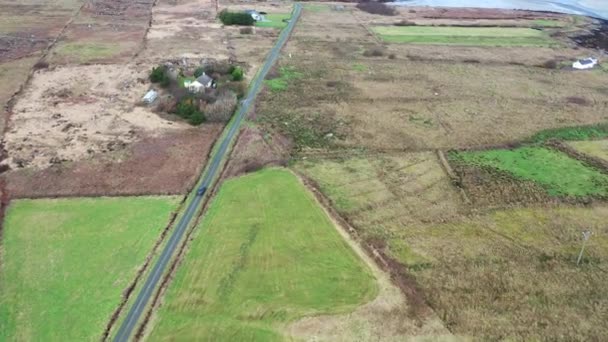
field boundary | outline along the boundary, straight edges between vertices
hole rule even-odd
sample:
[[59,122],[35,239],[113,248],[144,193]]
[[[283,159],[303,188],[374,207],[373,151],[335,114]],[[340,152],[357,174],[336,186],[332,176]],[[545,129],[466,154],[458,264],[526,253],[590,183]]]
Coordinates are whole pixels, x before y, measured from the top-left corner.
[[148,254],[144,263],[137,273],[134,279],[122,293],[122,301],[112,314],[108,323],[102,335],[102,341],[106,340],[112,328],[120,316],[130,297],[140,280],[146,272],[157,251],[164,241],[169,231],[173,225],[177,217],[178,212],[181,210],[185,201],[185,196],[180,202],[178,206],[170,215],[168,223],[162,231],[151,250]]
[[[350,222],[339,214],[333,205],[332,201],[323,194],[315,181],[296,171],[293,171],[303,183],[313,194],[323,209],[327,212],[331,219],[336,221],[341,228],[346,228],[346,232],[355,241],[359,242],[362,248],[381,270],[389,274],[389,277],[393,284],[398,287],[405,296],[410,306],[412,316],[420,322],[431,315],[437,315],[434,311],[414,277],[409,274],[406,267],[395,260],[389,257],[377,247],[361,238],[358,232]],[[450,333],[454,333],[444,324],[443,325]]]
[[608,162],[601,159],[579,151],[562,141],[554,140],[549,140],[545,145],[546,147],[554,149],[565,154],[571,158],[578,160],[584,163],[605,173],[608,173]]

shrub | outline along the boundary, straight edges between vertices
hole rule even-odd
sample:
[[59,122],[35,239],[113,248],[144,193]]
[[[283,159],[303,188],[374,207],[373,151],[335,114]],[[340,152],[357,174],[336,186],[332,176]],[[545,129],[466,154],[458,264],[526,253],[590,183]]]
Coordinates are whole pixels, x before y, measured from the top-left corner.
[[229,121],[233,114],[235,110],[237,103],[237,98],[236,94],[231,91],[226,90],[220,93],[216,101],[210,104],[206,108],[206,117],[209,121],[216,122],[225,122]]
[[222,75],[229,74],[233,69],[235,67],[228,62],[226,61],[222,61],[220,62],[216,62],[210,63],[204,66],[203,71],[208,75],[212,75],[216,73]]
[[175,114],[188,121],[192,125],[199,125],[205,121],[205,117],[203,113],[197,107],[193,98],[185,98],[176,105]]
[[220,21],[225,25],[242,25],[249,26],[254,25],[255,21],[251,15],[244,12],[231,12],[225,9],[220,12],[219,17]]
[[194,77],[198,78],[198,77],[202,76],[202,75],[204,72],[204,68],[202,67],[198,67],[194,72],[194,74],[193,72]]
[[379,57],[384,55],[384,49],[381,47],[373,47],[364,51],[363,55],[366,57]]
[[554,60],[546,60],[541,66],[541,67],[549,69],[557,69],[558,67],[558,61]]
[[224,88],[230,90],[234,93],[236,94],[237,98],[242,98],[245,94],[247,90],[247,84],[243,82],[230,82],[226,84],[225,83]]
[[166,74],[166,67],[164,66],[157,66],[159,67],[154,67],[151,72],[149,77],[151,82],[153,83],[157,83],[164,82],[162,81],[169,78]]
[[396,59],[396,55],[393,53],[392,53],[388,55],[388,58],[391,59]]
[[403,19],[403,20],[400,21],[395,23],[394,25],[397,26],[416,26],[416,23],[414,22]]
[[243,77],[244,73],[242,68],[237,66],[236,68],[235,66],[231,72],[232,80],[235,81],[239,81],[243,80]]
[[38,61],[34,66],[34,70],[45,69],[49,67],[49,63],[43,60],[42,61]]
[[388,16],[392,16],[397,14],[395,8],[380,2],[370,1],[358,3],[356,7],[360,10],[368,13]]
[[239,32],[241,33],[239,34],[252,34],[253,32],[253,28],[249,27],[242,27],[244,28],[240,28]]

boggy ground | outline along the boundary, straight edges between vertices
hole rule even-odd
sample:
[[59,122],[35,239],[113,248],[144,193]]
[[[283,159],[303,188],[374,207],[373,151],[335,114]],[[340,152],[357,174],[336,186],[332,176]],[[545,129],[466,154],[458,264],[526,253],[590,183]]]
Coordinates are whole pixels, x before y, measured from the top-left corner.
[[[602,224],[607,212],[604,204],[587,207],[537,204],[529,208],[519,208],[484,210],[466,205],[443,171],[437,156],[407,153],[393,156],[362,155],[333,158],[309,158],[296,164],[295,168],[311,179],[322,193],[329,198],[337,210],[359,233],[368,244],[374,246],[414,279],[422,296],[452,333],[487,340],[505,339],[528,340],[532,339],[549,340],[564,338],[575,340],[599,339],[607,332],[598,321],[606,318],[603,311],[606,295],[601,283],[607,280],[603,265],[606,260],[605,246],[608,241]],[[581,266],[575,265],[583,231],[589,229],[594,232],[593,245],[586,253]]]
[[[305,11],[280,64],[302,75],[289,80],[289,86],[278,91],[268,91],[261,97],[257,107],[258,118],[274,131],[293,136],[296,142],[304,129],[316,139],[305,139],[299,147],[319,147],[322,136],[332,133],[334,146],[359,147],[381,150],[419,150],[481,146],[503,144],[523,139],[544,128],[598,123],[605,119],[607,73],[600,70],[580,73],[569,70],[526,65],[518,55],[538,53],[534,48],[515,48],[515,56],[506,48],[430,46],[427,53],[444,56],[429,58],[411,57],[405,49],[424,51],[426,47],[407,44],[381,44],[365,24],[358,20],[359,12],[347,6],[345,10]],[[561,55],[566,60],[577,51],[570,48],[550,49],[551,54],[537,59],[534,63],[540,65]],[[439,63],[436,58],[448,58]]]

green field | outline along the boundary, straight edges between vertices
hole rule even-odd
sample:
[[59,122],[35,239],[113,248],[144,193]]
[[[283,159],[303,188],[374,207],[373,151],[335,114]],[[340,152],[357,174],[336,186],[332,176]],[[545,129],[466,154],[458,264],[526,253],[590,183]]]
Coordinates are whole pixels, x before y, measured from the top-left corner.
[[1,246],[2,264],[0,270],[0,341],[90,341],[99,339],[112,313],[119,305],[123,292],[132,281],[160,233],[167,223],[171,212],[176,208],[179,197],[124,197],[120,198],[89,198],[18,200],[11,202],[5,221]]
[[387,42],[394,43],[457,45],[494,46],[553,46],[558,44],[542,31],[529,28],[510,28],[488,27],[444,27],[422,26],[376,26],[372,28],[374,32]]
[[150,336],[150,340],[219,341],[274,341],[286,339],[281,332],[288,323],[307,315],[347,312],[373,298],[377,292],[374,276],[352,251],[312,196],[291,172],[281,169],[266,169],[224,183],[200,226],[158,312],[158,317]]
[[599,124],[595,125],[574,127],[566,127],[544,130],[536,134],[529,139],[533,142],[542,143],[552,139],[570,141],[578,141],[608,138],[608,124]]
[[290,19],[291,15],[290,13],[270,13],[265,15],[264,14],[265,21],[259,21],[255,23],[255,26],[260,27],[284,28],[288,23],[282,20],[286,19]]
[[577,160],[571,158],[562,152],[540,147],[522,147],[510,150],[506,149],[452,153],[451,157],[459,161],[483,167],[491,167],[511,174],[517,178],[533,181],[544,187],[548,194],[554,196],[572,196],[576,197],[587,196],[608,196],[608,176],[595,169],[589,167]]

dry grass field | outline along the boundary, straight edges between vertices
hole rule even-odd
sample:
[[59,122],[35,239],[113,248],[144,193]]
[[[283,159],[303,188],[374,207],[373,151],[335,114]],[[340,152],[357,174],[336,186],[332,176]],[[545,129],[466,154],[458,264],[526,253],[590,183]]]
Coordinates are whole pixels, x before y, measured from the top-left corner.
[[[546,128],[598,123],[606,119],[608,74],[599,70],[582,73],[564,69],[550,69],[538,66],[549,60],[547,56],[534,62],[537,66],[519,64],[516,51],[515,60],[502,48],[455,48],[456,59],[444,61],[411,57],[398,46],[410,44],[380,44],[351,11],[357,11],[347,6],[343,12],[333,10],[314,12],[306,10],[281,60],[281,66],[304,75],[290,80],[288,87],[280,92],[267,92],[259,102],[258,109],[262,121],[270,122],[271,128],[299,139],[303,130],[308,130],[311,139],[303,138],[299,147],[318,147],[323,144],[320,138],[330,133],[334,136],[331,144],[348,147],[361,147],[379,150],[417,150],[460,148],[504,144],[520,140]],[[428,54],[443,51],[444,58],[450,59],[451,47],[432,47]],[[489,59],[463,63],[460,59],[473,58],[482,49]],[[563,50],[555,49],[554,54],[561,54]],[[412,48],[425,49],[414,44]],[[572,53],[565,47],[566,54]]]
[[608,140],[596,140],[592,141],[574,141],[567,143],[575,149],[581,152],[600,159],[608,161]]

